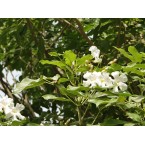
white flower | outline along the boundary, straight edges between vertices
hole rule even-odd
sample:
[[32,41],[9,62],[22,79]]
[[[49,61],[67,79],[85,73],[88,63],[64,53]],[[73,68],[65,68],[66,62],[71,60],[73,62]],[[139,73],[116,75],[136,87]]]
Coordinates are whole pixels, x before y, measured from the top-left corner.
[[91,86],[89,87],[92,88],[98,85],[99,87],[104,88],[111,88],[113,86],[112,79],[109,75],[109,73],[105,72],[86,72],[83,77],[87,80],[85,81],[83,81],[83,85],[87,87]]
[[9,112],[10,108],[9,110],[9,106],[12,106],[13,104],[13,99],[9,98],[6,96],[0,99],[0,112],[4,112],[5,113]]
[[89,79],[92,73],[87,71],[83,76],[85,79]]
[[53,81],[59,81],[57,80],[61,77],[59,76],[61,75],[57,74],[51,78]]
[[126,73],[122,73],[118,71],[112,72],[111,74],[113,78],[111,78],[109,73],[103,71],[101,72],[86,72],[83,76],[84,79],[87,79],[85,80],[83,80],[83,85],[86,87],[94,88],[94,87],[98,86],[102,88],[109,88],[109,89],[113,88],[113,92],[118,92],[120,91],[118,90],[123,91],[127,90],[127,85],[124,83],[128,80],[126,75],[124,74]]
[[121,91],[125,91],[127,89],[127,85],[124,83],[128,81],[126,80],[128,80],[126,75],[125,74],[118,71],[114,71],[116,72],[112,72],[111,75],[112,75],[114,79],[113,80],[113,92],[119,92],[119,88]]
[[83,84],[85,87],[89,87],[89,85],[91,89],[92,88],[96,86],[97,84],[98,77],[98,73],[96,72],[87,72],[82,76],[86,79],[88,80],[84,81],[83,80]]
[[77,72],[76,75],[79,76],[81,75],[81,72]]
[[113,86],[112,79],[109,75],[109,73],[105,72],[99,72],[98,74],[98,78],[97,82],[98,86],[102,87],[103,88],[111,88]]
[[96,63],[100,63],[102,60],[103,59],[99,58],[100,54],[100,50],[95,46],[91,46],[89,49],[90,52],[91,50],[91,55],[95,58],[94,62]]
[[14,104],[13,99],[9,98],[6,96],[1,98],[0,99],[0,112],[4,112],[6,116],[7,119],[12,118],[12,120],[24,119],[25,117],[20,114],[20,110],[21,112],[24,108],[24,105],[17,103],[15,107],[14,108]]
[[14,122],[16,120],[17,122],[18,119],[23,120],[25,117],[20,114],[20,112],[24,109],[24,105],[17,103],[15,107],[13,106],[15,105],[11,106],[11,107],[9,112],[7,113],[6,114],[6,118],[9,119],[11,118]]
[[89,49],[89,51],[91,51],[93,57],[98,57],[99,59],[100,51],[96,46],[91,46]]

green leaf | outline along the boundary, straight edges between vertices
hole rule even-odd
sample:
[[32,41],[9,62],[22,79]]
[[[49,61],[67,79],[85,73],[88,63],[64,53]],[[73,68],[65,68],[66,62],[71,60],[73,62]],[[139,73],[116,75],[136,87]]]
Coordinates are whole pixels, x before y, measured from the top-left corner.
[[83,72],[81,73],[88,71],[89,69],[89,67],[87,66],[82,66],[78,68],[77,71],[78,72]]
[[85,55],[82,57],[77,59],[77,64],[78,66],[83,65],[85,64],[87,60],[88,60],[88,61],[93,59],[92,55]]
[[65,62],[66,64],[70,66],[72,66],[72,64],[76,59],[76,55],[73,51],[69,50],[67,52],[66,50],[64,54]]
[[68,99],[61,97],[57,97],[54,95],[50,94],[47,94],[42,96],[45,100],[50,100],[50,99],[54,100],[65,101],[70,101]]
[[121,93],[113,93],[119,96],[128,97],[126,96],[130,96],[132,95],[128,92],[125,92]]
[[33,123],[28,123],[27,126],[40,126],[40,124],[35,123],[31,122]]
[[91,98],[97,98],[107,96],[108,94],[104,92],[97,92],[93,95],[91,95]]
[[101,105],[105,105],[109,102],[104,100],[98,99],[89,99],[88,102],[96,104],[97,108],[98,107]]
[[127,58],[131,60],[133,63],[134,61],[134,60],[133,56],[129,55],[129,53],[125,51],[125,50],[120,48],[116,48],[117,50]]
[[97,19],[95,21],[89,24],[88,22],[85,26],[84,24],[84,31],[87,32],[93,30],[91,29],[95,29],[95,27],[99,25],[99,21],[101,20]]
[[89,88],[82,86],[76,86],[78,87],[74,86],[68,85],[67,90],[70,91],[88,91],[89,89]]
[[129,99],[137,103],[139,103],[145,98],[142,96],[138,96],[137,94],[137,97],[130,97]]
[[110,106],[115,103],[117,103],[118,99],[119,98],[113,98],[109,100],[107,105],[106,106],[106,107]]
[[128,117],[134,121],[140,122],[141,120],[141,118],[138,114],[134,113],[127,112],[126,114]]
[[49,55],[52,56],[58,56],[60,55],[56,52],[50,52]]
[[[128,47],[128,50],[130,52],[130,54],[123,49],[120,48],[116,48],[120,53],[123,54],[125,57],[131,60],[132,62],[138,62],[141,63],[142,62],[142,57],[144,56],[137,51],[135,47],[131,46]],[[130,55],[131,54],[131,55]]]
[[118,64],[114,63],[113,64],[112,63],[110,67],[109,65],[109,71],[111,68],[111,72],[121,70],[122,68],[123,67]]
[[73,97],[85,96],[84,95],[84,93],[80,92],[81,91],[71,90],[67,90],[66,92],[68,96]]
[[137,62],[141,63],[142,61],[142,54],[138,53],[138,52],[134,46],[130,46],[129,45],[128,50],[132,55],[135,62]]
[[145,90],[145,84],[140,84],[138,85],[137,85],[140,89],[141,90],[144,92]]
[[127,109],[136,108],[136,103],[128,102],[130,103],[126,103],[124,104]]
[[0,53],[0,61],[2,61],[3,60],[5,56],[4,53]]
[[101,126],[111,126],[122,125],[128,122],[121,120],[117,119],[107,118],[107,120],[106,118],[102,124],[101,122]]
[[125,126],[134,126],[136,124],[134,123],[128,122],[123,125]]
[[123,67],[123,71],[127,72],[128,74],[130,72],[138,75],[143,76],[145,75],[145,72],[140,72],[142,71],[135,69],[137,68],[131,67],[130,67],[126,66],[128,67]]
[[124,103],[126,101],[126,97],[124,96],[119,96],[117,100],[117,102],[122,103]]
[[41,60],[40,63],[44,65],[45,64],[55,65],[59,67],[64,70],[69,70],[72,74],[73,72],[70,67],[69,67],[64,63],[62,61],[54,60],[51,61],[47,60]]
[[58,81],[58,83],[63,83],[69,81],[67,78],[60,78]]
[[83,96],[84,96],[84,94],[78,90],[70,90],[69,88],[65,88],[63,85],[57,85],[57,86],[59,90],[62,95],[66,95],[70,97]]
[[41,60],[40,63],[44,65],[45,64],[55,65],[61,68],[64,68],[66,66],[63,62],[55,60],[50,61],[48,60]]
[[101,98],[103,99],[99,98],[94,98],[96,99],[89,99],[88,102],[96,104],[97,108],[98,107],[101,105],[105,105],[106,107],[111,105],[117,102],[117,98],[107,99],[109,98]]
[[23,120],[19,121],[13,121],[11,125],[12,126],[21,126],[26,123],[27,123],[27,120]]
[[145,69],[145,64],[136,64],[132,67],[139,68]]
[[16,84],[16,86],[13,91],[14,94],[17,94],[24,90],[31,88],[33,88],[37,86],[40,86],[45,83],[46,77],[43,76],[41,77],[40,78],[35,80],[33,79],[26,78],[21,81],[21,82]]
[[60,85],[57,85],[57,87],[62,95],[67,95],[67,90],[62,84],[58,84]]

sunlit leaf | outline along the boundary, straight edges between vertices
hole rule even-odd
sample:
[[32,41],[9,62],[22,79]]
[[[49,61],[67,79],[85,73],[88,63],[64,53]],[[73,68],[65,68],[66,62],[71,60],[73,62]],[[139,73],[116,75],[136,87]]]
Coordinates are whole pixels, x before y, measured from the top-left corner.
[[52,56],[58,56],[60,55],[56,52],[49,52],[49,55]]
[[119,48],[115,48],[118,50],[119,50],[119,52],[125,56],[125,57],[129,59],[133,62],[134,62],[134,59],[132,55],[131,55],[123,49]]
[[33,88],[39,86],[40,86],[45,83],[45,81],[46,77],[42,76],[44,77],[40,77],[40,78],[35,80],[33,79],[26,78],[21,81],[21,82],[16,84],[16,86],[13,91],[14,94],[17,94],[24,90],[31,88]]
[[74,86],[68,85],[67,90],[72,91],[85,91],[89,90],[89,88],[82,86]]
[[65,63],[70,66],[74,65],[71,63],[75,62],[76,58],[76,54],[70,50],[64,52]]
[[143,96],[136,95],[138,96],[136,97],[130,97],[130,100],[135,101],[133,102],[139,103],[144,99],[145,99]]
[[67,78],[60,78],[58,81],[58,83],[63,83],[69,81]]
[[50,99],[54,100],[65,101],[70,101],[68,99],[61,97],[57,97],[54,95],[50,94],[47,94],[42,96],[45,100],[50,100]]
[[93,59],[92,55],[87,54],[89,55],[85,55],[80,58],[77,59],[77,65],[80,66],[78,65],[83,65],[87,62],[85,61],[91,61],[89,60]]
[[135,62],[137,62],[141,63],[142,61],[142,54],[140,54],[134,46],[130,46],[129,45],[128,50],[132,55]]
[[137,113],[133,113],[127,112],[126,115],[134,121],[140,122],[141,120],[141,115],[140,117]]

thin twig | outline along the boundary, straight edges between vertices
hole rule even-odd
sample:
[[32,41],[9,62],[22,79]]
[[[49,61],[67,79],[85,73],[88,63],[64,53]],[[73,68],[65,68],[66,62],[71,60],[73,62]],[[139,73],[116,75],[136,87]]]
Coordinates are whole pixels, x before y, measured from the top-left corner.
[[77,110],[79,123],[80,127],[82,124],[82,119],[80,110],[79,106],[77,106]]
[[92,123],[92,125],[95,123],[98,117],[101,112],[105,107],[101,108],[103,109],[99,109],[99,111],[96,116]]
[[65,26],[61,31],[58,36],[54,39],[52,44],[49,46],[52,47],[62,35],[64,32],[69,26],[67,23]]
[[92,123],[92,125],[95,123],[97,119],[99,114],[100,114],[100,111],[99,111]]
[[89,102],[87,106],[87,107],[81,119],[82,120],[83,120],[87,112],[89,107]]
[[117,47],[120,48],[120,39],[121,27],[121,19],[119,19],[119,29],[117,37]]

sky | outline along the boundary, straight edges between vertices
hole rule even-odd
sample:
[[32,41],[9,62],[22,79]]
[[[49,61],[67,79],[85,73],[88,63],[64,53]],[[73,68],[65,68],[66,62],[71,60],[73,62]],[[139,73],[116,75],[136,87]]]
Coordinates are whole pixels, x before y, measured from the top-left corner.
[[[6,79],[7,76],[7,79],[10,85],[13,85],[14,83],[13,76],[18,82],[19,80],[20,75],[21,77],[22,72],[20,71],[15,70],[10,73],[11,72],[6,70],[6,69],[2,69],[4,70],[2,71]],[[6,96],[5,95],[0,89],[0,97]]]

